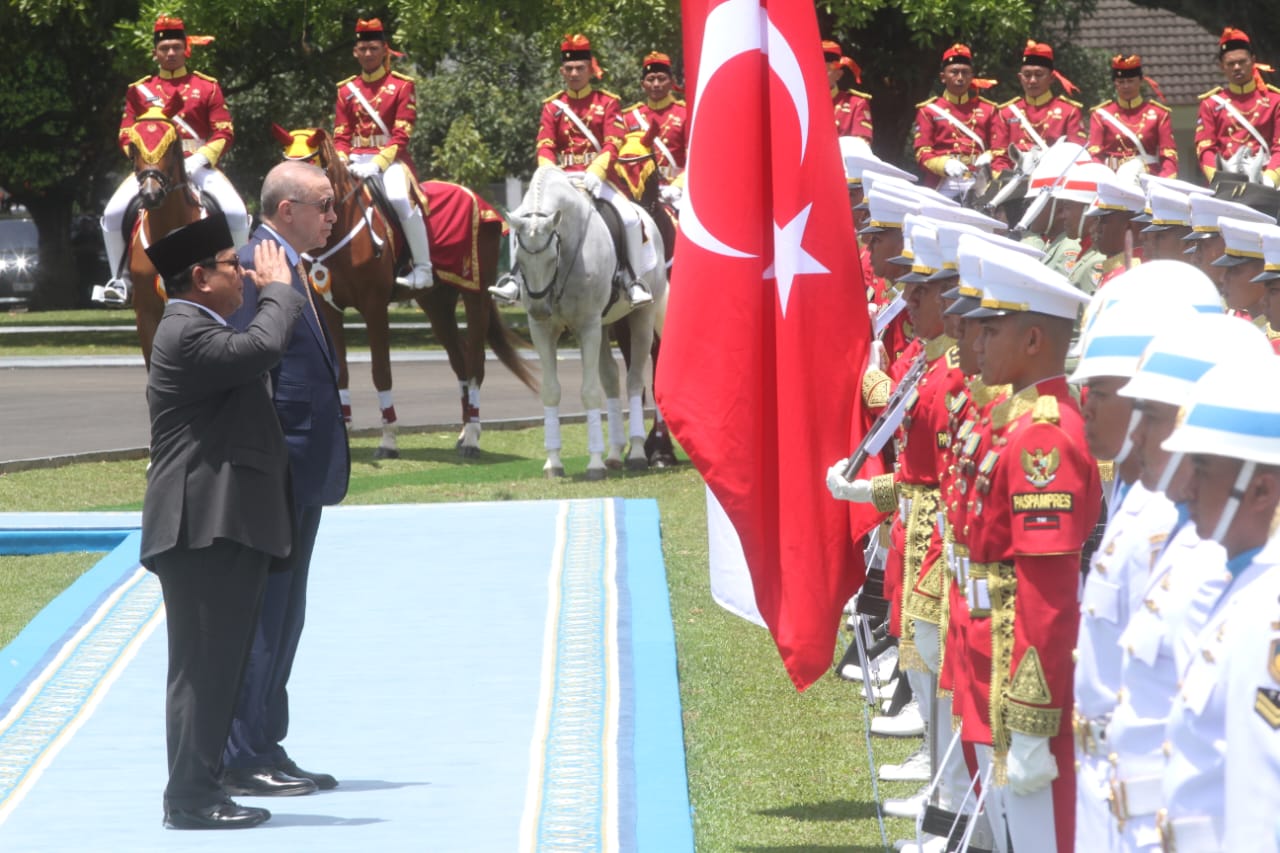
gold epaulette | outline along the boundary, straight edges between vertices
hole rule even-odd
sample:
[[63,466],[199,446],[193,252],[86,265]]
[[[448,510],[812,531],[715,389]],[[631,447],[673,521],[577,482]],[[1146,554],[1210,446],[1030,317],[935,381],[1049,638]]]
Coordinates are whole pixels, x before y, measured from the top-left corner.
[[853,89],[847,89],[850,93],[857,96],[869,101],[874,97],[868,93]]
[[1217,86],[1212,89],[1206,92],[1199,95],[1198,97],[1201,101],[1223,91],[1222,86]]
[[341,87],[357,79],[356,74],[344,79],[337,82],[336,86]]
[[1095,111],[1102,108],[1114,103],[1114,99],[1109,99],[1093,107],[1091,111]]
[[647,103],[644,101],[640,101],[635,103],[624,108],[622,111],[628,113],[645,105]]
[[983,96],[979,95],[977,98],[978,101],[986,103],[994,107],[998,107],[998,104],[992,100]]
[[1266,89],[1274,93],[1280,94],[1280,88],[1277,87],[1271,84],[1266,84]]
[[1064,96],[1059,96],[1059,100],[1060,100],[1077,108],[1078,109],[1083,109],[1082,103],[1066,97]]
[[543,99],[543,103],[548,104],[557,99],[567,94],[564,90],[561,90]]
[[1060,421],[1060,415],[1057,397],[1046,395],[1038,398],[1032,411],[1032,418],[1034,423],[1051,423],[1057,425]]
[[147,82],[151,79],[153,75],[147,75],[129,84],[130,88]]
[[390,72],[392,77],[393,76],[403,80],[410,82],[415,82],[415,78],[402,72],[394,70]]
[[596,90],[607,96],[611,97],[621,102],[620,96],[608,90],[601,88]]
[[1021,98],[1017,97],[1014,97],[998,105],[1002,109],[1006,107],[1016,103]]
[[958,347],[953,346],[947,350],[946,355],[948,369],[955,369],[959,367]]
[[938,336],[926,342],[924,346],[924,351],[926,362],[932,362],[945,355],[947,351],[956,345],[955,339],[942,335]]
[[930,104],[937,100],[937,96],[934,96],[927,99],[916,104],[916,109],[922,109],[927,108],[929,104]]
[[1163,109],[1167,112],[1171,113],[1171,109],[1168,105],[1154,99],[1147,99],[1147,103]]
[[1033,413],[1040,396],[1036,387],[1032,385],[1008,397],[994,406],[991,413],[991,424],[996,429],[1002,429],[1014,421],[1029,413]]
[[190,71],[193,75],[209,82],[215,83],[219,82],[215,78],[209,75],[199,71]]

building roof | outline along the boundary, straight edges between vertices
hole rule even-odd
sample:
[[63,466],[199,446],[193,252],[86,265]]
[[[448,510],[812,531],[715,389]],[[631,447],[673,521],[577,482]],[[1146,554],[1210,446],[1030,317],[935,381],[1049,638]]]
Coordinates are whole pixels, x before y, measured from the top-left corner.
[[1141,7],[1128,0],[1098,0],[1094,14],[1081,19],[1079,32],[1072,39],[1073,46],[1106,51],[1108,55],[1137,53],[1142,57],[1144,73],[1156,81],[1170,106],[1196,104],[1200,95],[1222,82],[1222,75],[1216,61],[1218,35],[1207,30],[1197,23],[1168,11]]

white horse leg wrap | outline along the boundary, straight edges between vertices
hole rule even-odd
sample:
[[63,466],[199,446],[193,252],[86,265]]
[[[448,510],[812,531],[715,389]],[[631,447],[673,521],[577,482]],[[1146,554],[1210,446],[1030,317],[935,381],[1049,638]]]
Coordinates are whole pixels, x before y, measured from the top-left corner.
[[606,401],[607,407],[608,427],[610,439],[613,439],[615,444],[621,445],[622,425],[621,402],[619,398],[608,398]]
[[643,438],[645,435],[643,405],[641,395],[632,395],[629,400],[629,435],[632,437]]
[[469,422],[479,422],[480,390],[479,384],[474,380],[470,380],[466,392],[468,402],[470,409],[468,418]]
[[587,410],[586,417],[588,436],[588,449],[590,453],[596,454],[603,453],[605,449],[605,444],[601,420],[601,413],[599,409]]
[[558,451],[562,445],[561,440],[560,423],[557,405],[552,407],[544,407],[544,449]]

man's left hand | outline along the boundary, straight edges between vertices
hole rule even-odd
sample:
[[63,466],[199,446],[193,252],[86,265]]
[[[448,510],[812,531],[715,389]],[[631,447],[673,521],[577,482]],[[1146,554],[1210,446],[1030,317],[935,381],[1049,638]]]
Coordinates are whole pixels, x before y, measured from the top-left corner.
[[210,165],[209,161],[206,156],[200,153],[196,152],[187,157],[184,162],[184,166],[186,173],[189,177],[194,176],[197,171],[202,168]]
[[359,179],[367,179],[380,174],[381,170],[376,162],[371,161],[351,163],[347,166],[350,174]]

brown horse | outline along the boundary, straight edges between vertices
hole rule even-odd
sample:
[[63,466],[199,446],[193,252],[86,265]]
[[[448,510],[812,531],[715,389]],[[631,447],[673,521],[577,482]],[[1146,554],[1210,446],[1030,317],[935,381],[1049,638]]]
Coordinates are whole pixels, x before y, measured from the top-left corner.
[[[456,445],[463,457],[478,455],[480,434],[479,393],[485,374],[485,344],[530,390],[537,390],[537,381],[517,350],[518,340],[502,321],[487,287],[495,283],[504,224],[496,212],[463,186],[441,182],[424,182],[420,189],[431,200],[427,220],[436,284],[429,289],[412,291],[395,286],[396,266],[406,256],[389,213],[376,203],[369,189],[351,176],[324,129],[285,130],[277,125],[272,129],[288,158],[312,161],[325,170],[334,188],[337,219],[329,245],[308,256],[312,286],[325,298],[327,322],[338,350],[345,416],[350,420],[348,368],[342,319],[344,308],[354,308],[365,320],[371,356],[373,382],[382,403],[383,434],[375,458],[398,457],[389,344],[388,305],[395,299],[413,298],[425,312],[460,384],[463,426]],[[467,322],[465,338],[458,325],[456,308],[461,298]]]
[[146,247],[172,230],[195,221],[203,215],[199,199],[187,181],[182,150],[176,128],[169,118],[181,109],[183,99],[176,93],[163,108],[152,107],[142,114],[128,131],[129,139],[128,151],[138,183],[142,211],[134,228],[129,253],[129,271],[134,284],[132,300],[139,339],[145,361],[149,367],[153,339],[167,299],[162,282],[145,252]]

